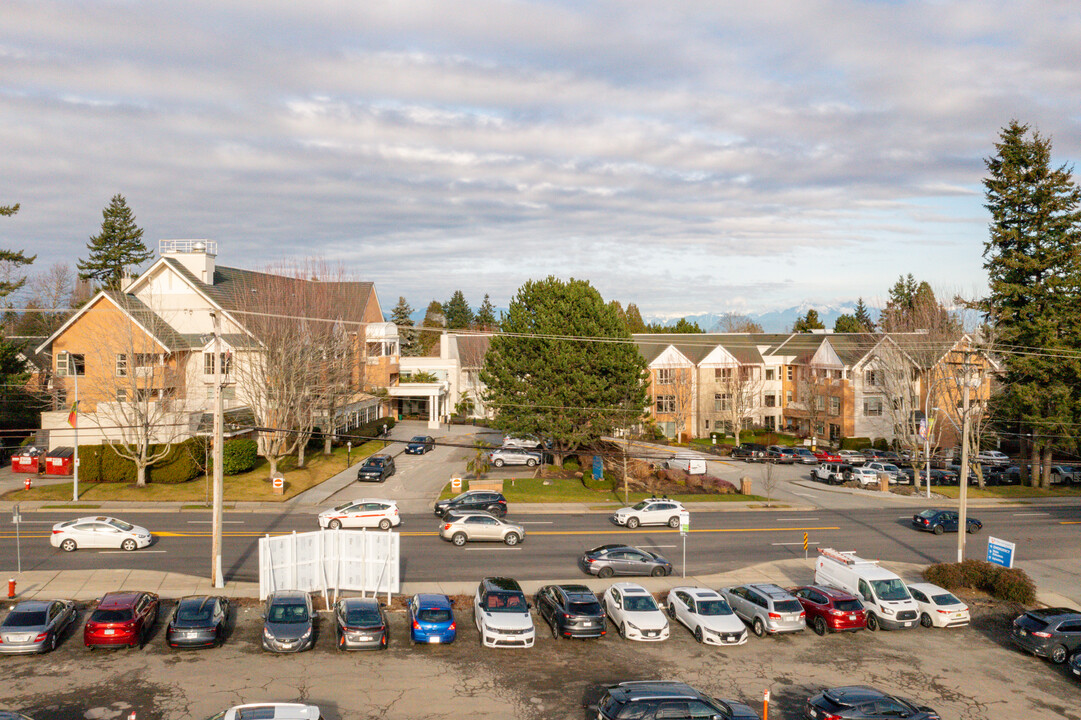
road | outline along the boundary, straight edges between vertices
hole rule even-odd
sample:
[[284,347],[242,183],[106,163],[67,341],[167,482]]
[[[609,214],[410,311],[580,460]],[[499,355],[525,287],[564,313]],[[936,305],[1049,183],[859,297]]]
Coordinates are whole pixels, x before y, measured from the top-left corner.
[[[893,508],[830,510],[820,508],[812,511],[761,511],[695,512],[686,545],[687,575],[723,572],[756,563],[803,556],[803,534],[807,532],[811,555],[817,546],[859,551],[864,556],[904,562],[926,563],[953,560],[956,555],[956,536],[917,532],[909,526],[913,510]],[[605,543],[625,542],[661,552],[682,573],[683,540],[678,532],[665,527],[630,530],[614,525],[603,514],[534,514],[514,516],[513,511],[507,519],[524,524],[527,541],[514,548],[495,543],[475,543],[459,549],[437,537],[438,519],[428,513],[403,515],[401,572],[403,581],[472,580],[485,575],[506,574],[522,579],[578,578],[576,560],[583,550]],[[209,512],[131,513],[124,518],[147,527],[158,537],[152,547],[134,552],[85,550],[65,554],[47,544],[51,524],[75,516],[74,512],[24,513],[20,541],[23,570],[47,570],[105,568],[151,569],[199,574],[208,563],[210,540]],[[967,557],[983,558],[988,533],[1016,542],[1026,560],[1051,560],[1075,556],[1081,524],[1081,506],[1034,505],[983,508],[973,514],[985,523],[984,531],[969,537]],[[225,513],[224,558],[227,578],[240,581],[257,581],[257,539],[264,535],[317,530],[312,511],[287,513]],[[4,525],[0,534],[0,567],[11,570],[16,567],[16,540],[12,525]]]

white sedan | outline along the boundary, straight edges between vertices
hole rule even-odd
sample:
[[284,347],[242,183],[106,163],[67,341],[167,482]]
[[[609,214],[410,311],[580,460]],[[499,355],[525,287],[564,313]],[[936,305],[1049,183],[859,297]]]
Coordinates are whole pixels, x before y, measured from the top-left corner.
[[110,517],[86,517],[58,523],[53,526],[50,541],[51,545],[68,552],[74,551],[80,548],[115,548],[127,551],[131,551],[149,546],[152,541],[152,535],[147,529]]
[[970,613],[967,605],[961,601],[948,591],[938,586],[928,583],[913,583],[907,585],[911,595],[919,607],[921,624],[925,627],[955,627],[968,625],[970,621]]
[[603,597],[603,604],[609,618],[617,628],[621,637],[625,639],[643,641],[661,641],[667,639],[670,633],[669,624],[664,612],[659,608],[651,594],[638,584],[627,582],[621,582],[613,585],[606,590]]
[[320,513],[318,519],[320,527],[326,529],[353,528],[376,528],[387,530],[401,523],[398,506],[395,501],[375,498],[365,498],[348,502]]
[[695,587],[677,587],[669,591],[666,601],[669,616],[685,625],[693,634],[697,642],[716,645],[740,645],[746,643],[748,639],[747,629],[741,619],[736,616],[726,600],[714,590]]

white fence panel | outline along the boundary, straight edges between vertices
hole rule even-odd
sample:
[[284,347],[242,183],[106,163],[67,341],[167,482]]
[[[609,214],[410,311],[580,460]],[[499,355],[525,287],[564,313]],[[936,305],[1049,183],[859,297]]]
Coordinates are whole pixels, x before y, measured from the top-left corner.
[[275,537],[267,536],[259,540],[260,599],[264,599],[272,592],[285,589],[324,592],[342,590],[392,594],[400,590],[400,535],[391,531],[355,531],[333,530],[293,534]]

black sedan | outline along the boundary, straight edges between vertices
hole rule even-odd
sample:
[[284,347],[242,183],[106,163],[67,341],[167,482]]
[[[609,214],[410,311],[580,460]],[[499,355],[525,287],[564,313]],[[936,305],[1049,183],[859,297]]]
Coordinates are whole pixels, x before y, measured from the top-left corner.
[[940,720],[940,716],[931,708],[914,704],[909,701],[866,686],[848,686],[830,689],[810,698],[806,706],[807,717],[811,720],[841,719],[848,720],[874,720],[880,718],[904,718],[908,720]]
[[387,622],[382,605],[375,598],[341,598],[336,604],[334,610],[336,624],[337,650],[360,649],[373,649],[386,650],[388,646],[388,635]]
[[[958,532],[959,526],[959,513],[954,510],[928,509],[913,515],[912,525],[917,529],[940,535],[946,532]],[[983,524],[978,519],[971,517],[966,517],[967,533],[972,534],[983,528]]]
[[630,546],[615,544],[598,546],[585,552],[578,562],[582,572],[602,578],[607,578],[617,575],[648,575],[656,577],[670,575],[672,571],[672,564],[657,553]]
[[179,600],[168,624],[166,635],[166,644],[174,648],[187,648],[216,647],[224,641],[229,612],[229,602],[225,597],[205,596],[189,596]]
[[424,454],[429,451],[434,449],[434,438],[430,436],[414,436],[407,445],[405,451],[406,454]]
[[357,481],[366,481],[383,482],[395,473],[395,464],[393,458],[388,455],[380,454],[369,457],[358,470],[357,475]]
[[450,512],[479,510],[488,512],[497,517],[504,517],[507,512],[507,502],[502,493],[492,491],[472,490],[463,493],[451,499],[437,501],[434,507],[434,514],[439,517],[444,517]]
[[599,638],[606,634],[607,616],[596,596],[589,588],[583,585],[550,585],[540,588],[535,597],[535,606],[540,619],[548,624],[554,638]]

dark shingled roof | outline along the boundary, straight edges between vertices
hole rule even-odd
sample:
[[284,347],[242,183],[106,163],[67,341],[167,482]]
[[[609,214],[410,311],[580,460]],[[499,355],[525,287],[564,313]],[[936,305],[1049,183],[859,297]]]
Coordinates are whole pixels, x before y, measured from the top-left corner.
[[104,290],[104,294],[128,314],[152,336],[166,347],[169,352],[175,352],[192,348],[188,339],[174,330],[169,324],[135,296],[112,290]]

